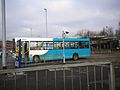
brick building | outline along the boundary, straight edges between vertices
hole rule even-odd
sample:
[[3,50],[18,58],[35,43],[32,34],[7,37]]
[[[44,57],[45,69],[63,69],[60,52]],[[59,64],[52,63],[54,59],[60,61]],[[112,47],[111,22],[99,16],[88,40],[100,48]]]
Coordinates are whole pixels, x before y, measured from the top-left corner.
[[[11,41],[7,40],[6,43],[6,47],[7,51],[12,50],[13,50],[13,41]],[[2,48],[2,41],[0,41],[0,48]]]

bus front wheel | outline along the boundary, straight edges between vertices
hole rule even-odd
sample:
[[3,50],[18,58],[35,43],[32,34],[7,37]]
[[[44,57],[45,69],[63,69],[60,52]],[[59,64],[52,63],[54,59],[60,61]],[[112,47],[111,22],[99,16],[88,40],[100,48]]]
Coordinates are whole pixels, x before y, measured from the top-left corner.
[[77,53],[76,53],[74,54],[73,55],[73,60],[78,60],[78,58],[79,58]]
[[40,60],[40,58],[37,54],[35,57],[34,55],[33,61],[34,63],[38,63]]

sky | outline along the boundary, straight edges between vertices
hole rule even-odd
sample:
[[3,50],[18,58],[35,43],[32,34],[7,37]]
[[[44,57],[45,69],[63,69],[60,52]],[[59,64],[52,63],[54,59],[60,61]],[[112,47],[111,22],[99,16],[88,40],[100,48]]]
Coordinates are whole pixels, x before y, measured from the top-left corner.
[[[6,38],[11,40],[16,37],[46,37],[46,21],[44,8],[48,9],[47,10],[47,13],[48,37],[61,37],[62,33],[62,31],[68,31],[70,36],[75,35],[77,32],[82,30],[82,29],[94,31],[99,31],[103,29],[101,28],[108,26],[112,26],[115,30],[118,26],[118,22],[120,21],[120,0],[5,0],[6,2]],[[2,25],[1,27],[2,22],[1,13],[0,16],[0,40],[2,37]],[[0,3],[0,8],[1,8],[1,1]],[[2,14],[1,10],[0,11]]]

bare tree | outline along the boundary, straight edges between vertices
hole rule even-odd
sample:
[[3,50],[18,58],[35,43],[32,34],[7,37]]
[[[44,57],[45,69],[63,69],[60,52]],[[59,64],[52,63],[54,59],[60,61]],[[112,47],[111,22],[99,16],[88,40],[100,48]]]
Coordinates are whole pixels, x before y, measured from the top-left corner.
[[102,31],[100,31],[99,35],[104,36],[106,36],[107,38],[108,34],[109,33],[107,33],[105,28],[104,27]]
[[109,26],[110,27],[106,26],[106,30],[108,37],[113,37],[114,36],[113,27]]
[[105,27],[104,27],[102,31],[100,31],[99,35],[107,37],[113,37],[114,36],[113,27],[109,26],[110,27],[107,26]]
[[83,30],[79,30],[76,35],[78,36],[87,37],[97,36],[98,34],[98,32],[96,31],[92,31],[85,29],[81,29]]
[[118,24],[118,29],[116,31],[115,35],[119,40],[120,38],[120,21]]
[[84,30],[82,29],[83,30],[79,30],[76,35],[79,36],[84,36]]
[[91,31],[88,30],[86,34],[87,37],[90,37],[91,35]]

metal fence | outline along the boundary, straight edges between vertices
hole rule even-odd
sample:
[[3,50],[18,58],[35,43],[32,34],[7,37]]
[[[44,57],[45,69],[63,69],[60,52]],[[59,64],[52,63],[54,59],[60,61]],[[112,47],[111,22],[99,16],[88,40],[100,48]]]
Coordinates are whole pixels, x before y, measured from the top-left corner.
[[46,66],[48,65],[42,66],[28,68],[24,68],[11,70],[4,70],[0,71],[0,90],[115,90],[115,69],[113,64],[109,62],[95,62],[93,63],[84,63],[68,64],[56,65],[52,65]]
[[120,53],[120,49],[92,49],[91,52],[93,54],[109,54]]

